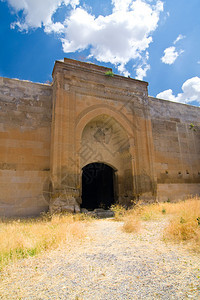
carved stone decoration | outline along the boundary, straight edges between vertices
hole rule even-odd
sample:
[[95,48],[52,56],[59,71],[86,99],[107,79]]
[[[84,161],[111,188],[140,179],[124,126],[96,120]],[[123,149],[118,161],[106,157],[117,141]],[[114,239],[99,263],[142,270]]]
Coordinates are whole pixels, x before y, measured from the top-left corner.
[[93,137],[96,142],[102,143],[109,144],[110,140],[112,136],[112,132],[113,132],[112,126],[107,125],[107,124],[97,122],[95,127],[94,127],[92,131]]
[[94,135],[94,137],[96,141],[101,143],[105,143],[105,134],[102,128],[98,128],[97,126],[96,131]]

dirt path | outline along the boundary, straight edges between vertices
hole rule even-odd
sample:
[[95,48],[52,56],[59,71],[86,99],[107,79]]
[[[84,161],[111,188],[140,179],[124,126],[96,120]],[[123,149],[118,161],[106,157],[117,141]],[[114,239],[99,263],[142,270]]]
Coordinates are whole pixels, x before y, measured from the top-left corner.
[[121,231],[122,223],[109,220],[98,220],[91,224],[88,229],[88,233],[85,241],[79,242],[67,249],[64,247],[36,258],[27,259],[19,263],[12,269],[11,267],[7,268],[4,279],[0,283],[0,299],[72,299],[76,300],[85,299],[105,300],[110,299],[191,299],[200,299],[200,256],[195,255],[188,252],[177,245],[165,244],[161,239],[162,228],[166,225],[166,220],[160,221],[152,221],[143,223],[143,230],[137,234],[128,234]]

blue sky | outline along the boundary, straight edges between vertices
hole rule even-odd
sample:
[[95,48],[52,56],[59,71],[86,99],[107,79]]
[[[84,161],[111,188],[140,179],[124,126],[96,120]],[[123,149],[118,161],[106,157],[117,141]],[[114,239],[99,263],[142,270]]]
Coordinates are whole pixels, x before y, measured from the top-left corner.
[[100,0],[0,0],[0,39],[1,43],[0,52],[0,76],[30,80],[36,82],[46,82],[51,81],[51,75],[55,60],[59,60],[65,57],[91,62],[101,65],[112,67],[114,73],[135,78],[149,82],[149,95],[178,102],[200,106],[200,0],[194,0]]

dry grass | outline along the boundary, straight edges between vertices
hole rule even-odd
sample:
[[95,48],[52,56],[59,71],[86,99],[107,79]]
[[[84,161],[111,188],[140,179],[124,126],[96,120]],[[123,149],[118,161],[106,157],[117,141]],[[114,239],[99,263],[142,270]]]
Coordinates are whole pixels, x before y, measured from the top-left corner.
[[137,217],[133,215],[129,215],[131,216],[127,216],[122,227],[122,229],[124,232],[131,233],[135,233],[139,231],[141,227],[141,223],[138,217]]
[[133,211],[134,210],[133,214],[137,215],[142,221],[146,221],[155,220],[159,218],[162,214],[163,207],[156,203],[155,204],[147,205],[142,205],[138,204],[134,207]]
[[139,218],[143,221],[146,221],[155,220],[162,216],[166,213],[165,204],[160,204],[156,203],[149,205],[142,205],[139,203],[136,205],[131,209],[126,210],[123,206],[119,205],[112,206],[111,210],[112,209],[114,211],[115,215],[114,220],[117,221],[125,221],[130,216]]
[[192,249],[195,249],[196,251],[200,251],[200,225],[198,221],[200,216],[200,198],[193,198],[195,199],[190,199],[184,202],[180,202],[167,207],[169,211],[173,216],[168,225],[165,229],[163,235],[165,240],[168,240],[180,242],[188,242]]
[[161,215],[161,211],[160,213],[161,208],[156,204],[148,205],[142,205],[138,204],[133,208],[129,210],[125,210],[124,208],[118,208],[117,213],[117,218],[115,214],[115,219],[118,220],[124,221],[123,225],[122,230],[128,233],[135,233],[139,231],[141,227],[141,221],[148,221],[153,220],[158,218],[158,215]]
[[0,221],[0,269],[10,262],[12,261],[16,261],[17,259],[26,258],[30,256],[34,256],[44,251],[56,248],[62,244],[66,243],[70,243],[75,240],[84,238],[86,233],[86,225],[90,218],[84,216],[80,214],[81,215],[67,215],[63,216],[59,215],[52,216],[51,218],[47,215],[37,219],[33,219],[6,221]]
[[169,218],[169,224],[165,229],[163,235],[165,241],[183,242],[187,242],[189,246],[197,251],[200,251],[200,197],[195,197],[185,201],[181,201],[176,203],[157,203],[149,205],[140,205],[139,203],[129,210],[126,210],[122,207],[118,205],[112,208],[115,212],[115,220],[124,222],[123,231],[128,232],[137,232],[140,228],[141,224],[140,220],[143,221],[159,220],[161,218],[165,217]]
[[[62,244],[69,243],[78,239],[83,239],[86,233],[86,224],[91,218],[81,214],[75,215],[56,215],[51,217],[45,214],[42,218],[35,219],[4,221],[0,221],[0,269],[11,261],[36,255],[44,251],[56,248]],[[169,224],[165,229],[163,235],[165,240],[184,242],[188,242],[194,250],[200,251],[200,225],[197,220],[200,216],[200,198],[195,198],[175,203],[164,203],[148,205],[141,205],[137,204],[133,209],[128,210],[118,205],[112,208],[115,212],[115,220],[124,222],[123,231],[128,232],[137,232],[141,226],[141,221],[148,221],[166,217],[170,218]]]
[[117,205],[113,205],[112,204],[111,209],[115,214],[114,219],[114,221],[123,221],[125,216],[127,215],[127,211],[126,210],[122,205],[116,204]]

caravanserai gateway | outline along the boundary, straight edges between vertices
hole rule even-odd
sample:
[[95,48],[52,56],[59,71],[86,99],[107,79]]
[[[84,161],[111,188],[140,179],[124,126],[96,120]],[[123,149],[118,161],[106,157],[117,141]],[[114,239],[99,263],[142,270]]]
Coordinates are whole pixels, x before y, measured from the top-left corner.
[[91,210],[95,208],[107,208],[114,203],[119,203],[128,206],[134,201],[140,199],[147,202],[158,201],[172,201],[192,195],[200,194],[200,108],[149,97],[146,82],[120,76],[113,74],[111,69],[92,64],[76,61],[69,59],[62,61],[56,61],[53,72],[53,83],[50,85],[5,78],[0,78],[0,215],[7,216],[23,216],[36,215],[49,209],[53,211],[68,211],[79,212],[81,207]]

